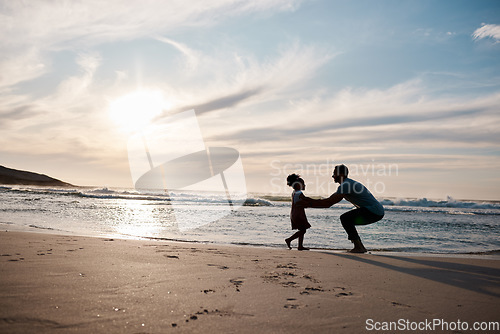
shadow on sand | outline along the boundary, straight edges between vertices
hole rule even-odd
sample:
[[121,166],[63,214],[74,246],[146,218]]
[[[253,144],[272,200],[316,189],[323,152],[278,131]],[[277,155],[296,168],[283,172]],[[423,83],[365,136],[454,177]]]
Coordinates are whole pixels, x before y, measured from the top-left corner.
[[[384,268],[434,281],[464,289],[494,297],[500,297],[500,268],[494,268],[476,265],[457,263],[445,258],[440,258],[439,260],[420,258],[412,258],[400,256],[376,255],[366,255],[333,253],[323,252],[325,254],[336,256]],[[401,266],[384,262],[384,258],[391,259],[393,263],[401,262]],[[414,266],[409,265],[407,264],[414,264]]]

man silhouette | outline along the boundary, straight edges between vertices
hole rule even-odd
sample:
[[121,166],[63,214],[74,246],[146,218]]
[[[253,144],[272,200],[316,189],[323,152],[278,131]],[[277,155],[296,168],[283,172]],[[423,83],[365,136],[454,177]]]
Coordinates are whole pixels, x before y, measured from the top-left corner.
[[368,252],[363,245],[356,229],[356,225],[367,225],[378,221],[382,219],[384,215],[384,208],[363,184],[352,179],[348,178],[348,168],[344,165],[336,165],[332,176],[335,182],[340,184],[337,191],[328,198],[317,200],[309,199],[307,207],[324,208],[330,207],[344,199],[352,203],[357,208],[340,215],[341,223],[348,235],[348,239],[354,244],[354,248],[349,252],[356,253],[363,253]]

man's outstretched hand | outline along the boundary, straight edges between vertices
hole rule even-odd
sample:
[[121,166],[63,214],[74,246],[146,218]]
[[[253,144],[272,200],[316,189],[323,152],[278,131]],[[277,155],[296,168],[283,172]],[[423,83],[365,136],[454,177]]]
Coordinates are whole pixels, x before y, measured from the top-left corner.
[[318,199],[318,200],[307,197],[302,201],[298,202],[297,201],[297,205],[303,206],[305,208],[328,208],[335,204],[339,202],[343,199],[343,195],[342,194],[334,193],[328,198],[322,199]]
[[318,199],[320,200],[311,199],[309,202],[307,207],[316,208],[329,208],[332,204],[329,203],[332,202],[328,200],[330,199]]
[[305,198],[305,199],[296,203],[297,206],[301,206],[305,208],[327,208],[331,206],[329,199],[318,199],[318,200],[310,198]]

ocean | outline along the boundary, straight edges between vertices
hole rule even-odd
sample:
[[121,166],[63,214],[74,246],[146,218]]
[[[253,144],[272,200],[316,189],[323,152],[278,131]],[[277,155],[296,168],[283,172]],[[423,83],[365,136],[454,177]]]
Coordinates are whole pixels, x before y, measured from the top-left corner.
[[[49,188],[26,186],[0,186],[0,229],[10,231],[26,231],[117,238],[146,238],[219,244],[247,245],[261,247],[285,248],[284,239],[292,234],[289,216],[290,204],[288,196],[281,196],[250,194],[242,206],[235,205],[227,212],[227,202],[215,197],[202,196],[192,193],[166,193],[156,192],[144,194],[131,189],[85,188]],[[369,251],[376,252],[438,254],[470,254],[500,256],[500,203],[484,201],[461,201],[450,198],[444,200],[379,198],[386,211],[384,219],[374,224],[358,227],[358,232]],[[333,250],[346,250],[352,247],[340,223],[339,216],[353,207],[348,202],[342,202],[327,209],[305,209],[308,219],[312,226],[305,235],[304,245],[311,248]],[[219,214],[220,218],[192,228],[183,228],[177,223],[175,212],[179,207],[185,207],[188,213],[193,207],[192,218],[201,212],[208,217]],[[291,244],[296,248],[296,240]]]

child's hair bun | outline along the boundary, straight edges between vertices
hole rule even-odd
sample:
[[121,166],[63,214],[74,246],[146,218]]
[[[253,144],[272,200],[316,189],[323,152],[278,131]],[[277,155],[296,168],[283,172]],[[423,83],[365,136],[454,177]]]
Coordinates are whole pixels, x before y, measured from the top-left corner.
[[290,174],[287,178],[287,185],[289,186],[293,186],[293,184],[297,182],[299,180],[300,176],[301,175],[295,174]]

